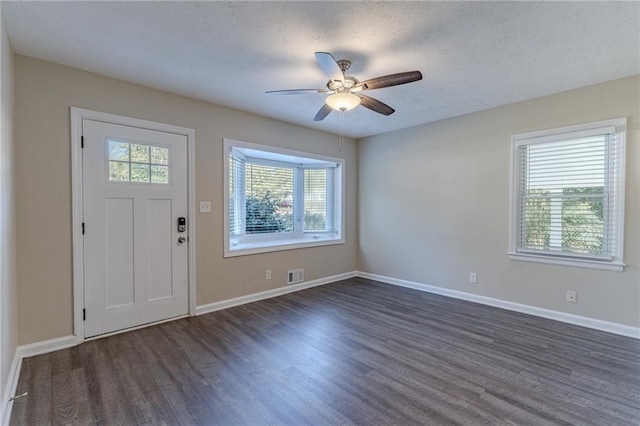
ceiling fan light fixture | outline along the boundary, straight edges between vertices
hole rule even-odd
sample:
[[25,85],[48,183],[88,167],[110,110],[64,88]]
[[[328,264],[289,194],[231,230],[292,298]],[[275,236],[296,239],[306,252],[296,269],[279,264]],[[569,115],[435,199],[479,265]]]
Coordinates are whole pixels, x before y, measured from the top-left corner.
[[358,106],[361,102],[361,98],[354,94],[346,92],[342,92],[340,93],[336,93],[329,96],[325,99],[326,104],[335,110],[344,111],[348,111]]

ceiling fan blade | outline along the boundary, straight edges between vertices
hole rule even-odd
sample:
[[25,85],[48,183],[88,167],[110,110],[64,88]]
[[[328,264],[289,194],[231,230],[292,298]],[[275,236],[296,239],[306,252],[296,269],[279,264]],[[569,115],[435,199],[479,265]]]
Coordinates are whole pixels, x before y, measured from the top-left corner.
[[[420,71],[409,71],[411,72],[406,72],[388,75],[367,80],[356,85],[355,87],[361,87],[361,90],[370,90],[400,85],[420,80],[423,78]],[[359,91],[357,90],[352,90],[353,91]]]
[[336,80],[344,82],[344,75],[340,67],[337,62],[330,53],[324,52],[315,52],[315,56],[319,66],[323,71],[329,78],[330,80],[334,81]]
[[325,103],[320,110],[319,110],[314,118],[314,121],[321,121],[328,116],[329,113],[333,111],[333,110],[330,106]]
[[394,109],[382,102],[378,100],[365,95],[357,94],[361,99],[361,105],[373,111],[387,116],[392,114],[396,111]]
[[267,94],[284,95],[310,94],[319,93],[328,93],[328,90],[324,89],[290,89],[288,90],[277,90],[264,92]]

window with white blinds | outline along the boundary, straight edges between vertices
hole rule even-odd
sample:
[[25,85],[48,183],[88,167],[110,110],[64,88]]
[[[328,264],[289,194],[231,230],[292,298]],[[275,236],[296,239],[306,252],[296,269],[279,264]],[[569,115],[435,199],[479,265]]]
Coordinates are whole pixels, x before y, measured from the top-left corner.
[[510,250],[512,257],[523,257],[529,260],[622,270],[624,187],[624,167],[626,120],[621,119],[541,132],[513,136],[511,245]]
[[232,256],[310,246],[343,243],[343,211],[342,207],[344,160],[301,153],[226,139],[224,145],[228,159],[225,169],[225,256]]

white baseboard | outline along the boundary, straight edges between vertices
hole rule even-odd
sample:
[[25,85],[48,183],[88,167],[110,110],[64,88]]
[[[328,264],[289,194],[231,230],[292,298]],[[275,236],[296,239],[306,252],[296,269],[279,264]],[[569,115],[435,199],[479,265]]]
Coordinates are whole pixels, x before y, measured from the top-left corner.
[[395,285],[473,302],[545,318],[607,332],[614,334],[640,339],[640,328],[620,324],[577,315],[565,313],[537,307],[474,294],[430,285],[416,282],[399,279],[365,272],[357,271],[356,276]]
[[9,372],[1,403],[0,408],[0,425],[4,426],[9,425],[12,409],[13,401],[9,401],[9,398],[14,396],[17,388],[21,365],[21,359],[18,354],[17,349],[16,351]]
[[51,352],[74,346],[82,342],[82,340],[73,335],[56,338],[30,344],[19,346],[16,351],[18,355],[21,359],[33,356]]
[[352,278],[356,276],[356,271],[345,273],[330,276],[298,284],[284,286],[274,289],[248,295],[202,305],[196,307],[196,315],[200,315],[228,308],[278,296],[310,288]]
[[2,397],[2,406],[0,406],[0,425],[4,426],[9,424],[11,416],[13,404],[9,399],[15,395],[17,388],[22,362],[23,359],[29,357],[55,351],[77,345],[82,342],[75,336],[67,336],[20,346],[16,348],[14,358],[10,369],[5,391]]

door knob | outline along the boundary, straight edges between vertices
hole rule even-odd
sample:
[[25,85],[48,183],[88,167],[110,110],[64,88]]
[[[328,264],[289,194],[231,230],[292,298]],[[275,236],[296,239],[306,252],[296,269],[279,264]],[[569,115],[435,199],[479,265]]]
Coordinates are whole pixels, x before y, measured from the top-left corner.
[[186,238],[182,236],[181,235],[178,239],[178,243],[181,244],[185,242],[186,240]]

